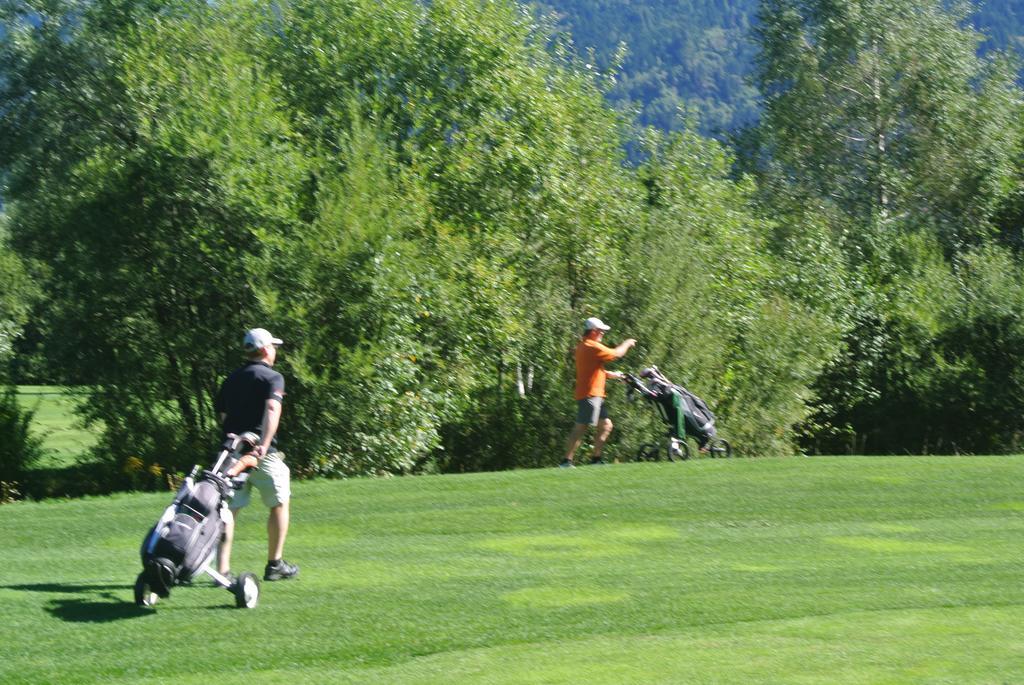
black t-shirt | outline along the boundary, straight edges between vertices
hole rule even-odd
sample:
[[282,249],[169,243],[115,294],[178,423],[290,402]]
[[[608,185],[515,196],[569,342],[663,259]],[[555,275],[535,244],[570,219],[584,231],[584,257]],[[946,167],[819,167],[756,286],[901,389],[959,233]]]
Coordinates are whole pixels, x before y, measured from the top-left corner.
[[[230,374],[222,384],[215,400],[215,411],[226,415],[223,427],[224,433],[240,434],[247,431],[261,432],[267,400],[273,399],[283,403],[285,382],[283,376],[263,361],[247,363]],[[276,444],[276,435],[272,443]]]

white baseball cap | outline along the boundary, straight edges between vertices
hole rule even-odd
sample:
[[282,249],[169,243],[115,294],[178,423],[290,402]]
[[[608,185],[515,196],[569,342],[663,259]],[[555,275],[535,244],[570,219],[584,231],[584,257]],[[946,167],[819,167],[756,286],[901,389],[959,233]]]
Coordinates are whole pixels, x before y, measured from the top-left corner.
[[273,337],[270,332],[263,328],[256,328],[248,330],[245,334],[243,344],[244,349],[248,352],[252,352],[261,349],[270,345],[279,345],[283,342],[281,339]]
[[607,325],[598,318],[595,317],[591,317],[585,320],[585,331],[596,330],[606,331],[610,330],[610,326]]

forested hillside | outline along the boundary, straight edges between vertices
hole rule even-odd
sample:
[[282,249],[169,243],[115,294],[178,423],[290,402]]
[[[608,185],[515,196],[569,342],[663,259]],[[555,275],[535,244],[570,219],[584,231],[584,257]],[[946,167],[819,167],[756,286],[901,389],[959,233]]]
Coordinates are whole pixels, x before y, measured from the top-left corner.
[[[538,6],[556,14],[560,28],[570,33],[578,50],[593,49],[599,66],[606,68],[613,64],[620,44],[626,44],[625,58],[617,82],[607,95],[617,107],[639,111],[639,121],[666,130],[680,130],[683,126],[680,108],[695,114],[702,133],[716,134],[754,124],[759,114],[759,94],[749,82],[757,49],[749,30],[756,22],[758,0],[560,0],[543,0]],[[1024,0],[989,0],[978,3],[973,22],[990,39],[983,44],[984,49],[1012,47],[1020,52],[1024,47]]]
[[752,123],[757,117],[757,92],[747,81],[755,52],[749,29],[756,12],[757,0],[645,0],[638,2],[622,2],[615,0],[548,0],[540,6],[549,9],[558,17],[559,26],[570,34],[578,51],[593,47],[599,68],[607,69],[614,64],[619,46],[626,45],[622,70],[608,96],[619,108],[640,110],[640,121],[666,130],[680,130],[684,122],[679,110],[685,107],[698,116],[702,131],[718,131]]
[[984,49],[994,49],[1011,48],[1019,54],[1024,54],[1024,3],[1019,0],[980,0],[975,3],[977,9],[973,24],[990,39],[984,45]]

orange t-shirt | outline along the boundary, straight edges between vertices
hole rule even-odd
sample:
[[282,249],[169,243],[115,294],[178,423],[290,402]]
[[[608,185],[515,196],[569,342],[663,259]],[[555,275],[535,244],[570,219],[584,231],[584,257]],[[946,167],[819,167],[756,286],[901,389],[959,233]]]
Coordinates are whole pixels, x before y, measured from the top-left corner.
[[606,397],[606,374],[604,363],[618,359],[614,350],[592,339],[584,338],[575,348],[576,376],[575,399],[580,400],[591,396]]

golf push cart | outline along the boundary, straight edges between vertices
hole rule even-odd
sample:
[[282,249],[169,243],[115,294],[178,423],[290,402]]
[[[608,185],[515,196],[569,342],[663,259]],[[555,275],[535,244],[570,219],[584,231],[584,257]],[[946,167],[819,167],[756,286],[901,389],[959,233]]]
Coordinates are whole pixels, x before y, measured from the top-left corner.
[[651,443],[642,445],[637,452],[637,461],[657,461],[664,456],[670,461],[689,459],[692,455],[687,438],[692,436],[697,442],[701,453],[706,453],[712,457],[731,457],[731,446],[726,440],[716,437],[715,417],[703,400],[679,385],[671,383],[655,366],[642,370],[639,377],[626,372],[627,398],[634,401],[637,394],[655,405],[662,419],[668,425],[667,442],[660,445]]
[[159,599],[168,597],[173,586],[188,583],[203,572],[211,576],[216,584],[233,593],[237,608],[252,608],[256,606],[260,591],[257,575],[245,572],[233,580],[213,570],[213,561],[226,524],[232,515],[228,507],[229,500],[248,478],[246,472],[230,478],[226,474],[241,457],[259,443],[259,435],[248,432],[241,435],[228,434],[212,468],[202,471],[197,464],[183,483],[172,502],[146,536],[140,550],[143,569],[136,579],[134,597],[136,606],[153,607]]

